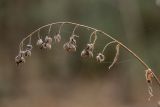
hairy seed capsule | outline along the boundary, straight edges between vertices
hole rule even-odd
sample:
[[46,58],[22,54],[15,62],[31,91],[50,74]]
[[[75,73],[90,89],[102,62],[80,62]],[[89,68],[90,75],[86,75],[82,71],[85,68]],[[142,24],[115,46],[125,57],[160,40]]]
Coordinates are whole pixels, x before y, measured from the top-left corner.
[[150,69],[145,70],[146,72],[146,74],[145,74],[147,82],[150,83],[152,82],[153,74],[152,70]]
[[58,34],[54,36],[54,39],[56,43],[59,43],[61,40],[61,36],[62,35]]
[[96,60],[101,63],[102,62],[105,60],[105,56],[101,53],[100,53],[96,56]]
[[75,38],[71,36],[69,42],[74,45],[76,46],[76,42]]
[[42,39],[38,39],[37,44],[39,46],[41,46],[43,43]]
[[73,44],[69,42],[65,43],[63,46],[64,50],[66,50],[68,52],[75,52],[76,50],[76,46]]
[[45,46],[46,48],[50,50],[52,46],[51,45],[50,43],[46,43]]
[[92,58],[93,56],[93,52],[85,49],[81,52],[81,57],[85,58],[89,57],[87,58]]
[[31,51],[30,50],[26,50],[24,55],[27,56],[25,57],[31,56]]
[[21,63],[25,63],[25,60],[23,56],[18,55],[18,56],[15,57],[15,62],[17,65],[17,66]]
[[84,49],[91,51],[95,50],[94,49],[94,45],[92,44],[87,44],[86,48]]
[[28,44],[26,47],[26,50],[32,50],[33,47],[31,47],[33,46]]
[[48,36],[46,36],[45,39],[45,43],[50,43],[51,45],[52,41],[52,38]]

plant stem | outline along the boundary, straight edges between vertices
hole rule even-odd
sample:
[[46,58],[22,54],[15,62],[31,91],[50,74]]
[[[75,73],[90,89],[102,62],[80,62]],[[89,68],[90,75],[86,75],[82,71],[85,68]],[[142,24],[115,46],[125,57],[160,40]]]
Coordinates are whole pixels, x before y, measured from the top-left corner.
[[[28,38],[32,36],[33,36],[33,33],[34,35],[37,31],[41,31],[39,30],[48,26],[56,25],[57,24],[61,24],[59,31],[59,34],[61,29],[64,23],[65,24],[70,24],[75,25],[81,27],[82,27],[93,30],[97,32],[101,33],[107,37],[118,43],[120,45],[122,45],[120,46],[126,50],[136,58],[144,67],[145,68],[147,68],[144,70],[149,69],[150,69],[148,65],[137,55],[131,50],[126,46],[119,41],[108,34],[101,30],[99,30],[95,28],[88,26],[84,25],[71,22],[54,22],[56,23],[51,23],[43,26],[37,29],[31,33],[22,40],[19,45],[19,47],[21,50],[23,46],[23,42]],[[158,78],[154,73],[153,71],[153,75],[159,86],[160,86],[160,82]]]

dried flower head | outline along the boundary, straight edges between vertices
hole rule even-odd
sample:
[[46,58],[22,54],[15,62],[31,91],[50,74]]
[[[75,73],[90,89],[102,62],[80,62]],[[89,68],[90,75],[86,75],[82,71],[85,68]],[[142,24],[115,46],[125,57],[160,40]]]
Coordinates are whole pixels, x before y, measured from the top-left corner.
[[48,36],[46,36],[45,39],[45,43],[50,43],[51,45],[52,41],[52,38]]
[[25,59],[20,53],[19,55],[15,57],[15,62],[17,65],[17,66],[21,63],[25,63]]
[[93,53],[94,45],[92,44],[87,44],[85,49],[83,49],[82,53],[81,51],[81,56],[84,58],[88,58],[86,57],[91,58],[93,57]]
[[50,43],[44,43],[43,46],[44,49],[49,49],[50,50],[52,46],[51,45]]
[[76,36],[71,36],[69,42],[74,45],[76,46],[76,41],[74,37]]
[[153,74],[152,70],[150,69],[145,70],[146,72],[145,76],[146,76],[147,83],[151,83],[152,82]]
[[38,39],[37,44],[37,46],[42,46],[43,42],[43,40],[42,39]]
[[30,50],[26,50],[24,54],[24,55],[28,57],[29,56],[31,56],[31,51]]
[[69,42],[65,43],[63,46],[64,50],[66,50],[68,52],[75,52],[76,50],[76,46],[73,44]]
[[26,50],[32,50],[33,46],[32,48],[32,45],[28,44],[26,48]]
[[84,49],[91,51],[95,50],[94,49],[94,44],[90,43],[92,44],[87,44],[86,48]]
[[105,56],[101,53],[97,53],[99,54],[96,56],[97,61],[101,63],[102,62],[105,60]]
[[93,58],[93,52],[85,49],[81,52],[81,57],[86,58]]
[[58,34],[54,36],[55,43],[59,43],[61,40],[61,36],[62,35]]

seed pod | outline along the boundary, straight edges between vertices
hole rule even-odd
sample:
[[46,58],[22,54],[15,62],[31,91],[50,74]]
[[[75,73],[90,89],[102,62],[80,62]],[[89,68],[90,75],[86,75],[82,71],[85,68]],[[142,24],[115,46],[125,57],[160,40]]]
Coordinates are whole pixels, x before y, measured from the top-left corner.
[[91,51],[95,50],[94,49],[94,44],[87,44],[86,48],[84,49]]
[[31,56],[31,51],[30,50],[26,50],[24,55],[27,56],[25,57]]
[[50,50],[52,46],[51,45],[50,43],[45,43],[45,48],[46,48]]
[[61,40],[61,36],[62,35],[58,34],[54,36],[54,39],[56,43],[59,43]]
[[145,70],[146,72],[146,74],[145,74],[147,82],[150,83],[152,82],[153,74],[152,70],[150,69]]
[[92,58],[93,56],[93,52],[85,49],[81,52],[81,57],[86,58]]
[[73,44],[69,42],[65,43],[63,46],[64,50],[66,50],[68,52],[75,52],[76,50],[76,46]]
[[43,42],[42,39],[38,39],[37,44],[38,46],[42,46]]
[[33,46],[28,44],[26,48],[26,50],[30,50],[31,51],[33,47],[31,47]]
[[50,43],[51,45],[52,41],[52,38],[48,36],[46,36],[45,39],[45,43]]
[[105,60],[105,56],[101,53],[99,53],[96,57],[97,61],[101,63],[102,62]]
[[21,63],[25,63],[25,60],[23,56],[18,55],[18,56],[15,57],[15,62],[17,65],[17,66]]
[[75,36],[71,36],[69,42],[74,45],[76,46],[76,41],[74,37]]

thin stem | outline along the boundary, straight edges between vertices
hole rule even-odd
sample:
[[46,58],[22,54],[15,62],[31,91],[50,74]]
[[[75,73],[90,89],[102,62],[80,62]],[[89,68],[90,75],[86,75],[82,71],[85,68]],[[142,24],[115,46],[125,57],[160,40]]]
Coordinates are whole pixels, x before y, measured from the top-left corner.
[[[93,30],[103,34],[104,35],[109,38],[121,45],[121,47],[125,49],[126,50],[131,54],[143,65],[145,69],[150,69],[148,65],[137,55],[131,50],[126,46],[119,41],[108,34],[101,30],[96,29],[92,27],[84,25],[71,22],[54,22],[56,23],[51,23],[43,26],[37,29],[30,34],[24,38],[23,39],[20,43],[19,47],[21,48],[21,45],[23,48],[22,44],[23,46],[23,41],[24,41],[28,38],[32,36],[34,36],[32,35],[41,29],[51,25],[60,24],[61,24],[59,31],[59,34],[63,25],[64,24],[68,24],[77,25],[81,27]],[[154,77],[159,85],[160,87],[160,82],[158,78],[154,73],[153,71],[153,73]]]
[[95,35],[95,37],[93,43],[94,45],[97,39],[97,33],[96,35],[97,30],[96,30],[92,32],[90,36],[89,42],[92,43],[92,36]]
[[31,45],[31,40],[32,38],[30,36],[29,41],[29,45]]
[[52,27],[52,24],[50,24],[48,32],[48,36],[49,35]]
[[64,24],[63,22],[60,26],[58,33],[59,35]]
[[76,25],[73,30],[72,35],[75,35],[75,31],[79,25]]
[[118,42],[116,41],[112,41],[108,43],[107,43],[104,48],[103,47],[102,54],[103,54],[107,47],[112,44]]

